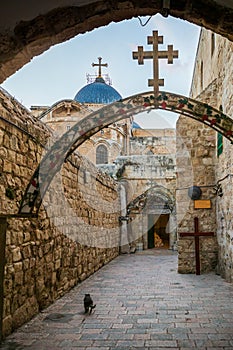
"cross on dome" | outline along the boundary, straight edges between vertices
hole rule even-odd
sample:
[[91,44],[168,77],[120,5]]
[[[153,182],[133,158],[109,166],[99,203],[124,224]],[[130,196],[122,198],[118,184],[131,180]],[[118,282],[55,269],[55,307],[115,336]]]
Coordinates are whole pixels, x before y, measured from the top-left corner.
[[98,57],[99,63],[92,63],[92,67],[98,66],[97,67],[99,68],[98,73],[98,78],[99,78],[103,77],[101,75],[101,67],[108,67],[108,64],[107,63],[103,64],[101,63],[102,59],[102,57]]

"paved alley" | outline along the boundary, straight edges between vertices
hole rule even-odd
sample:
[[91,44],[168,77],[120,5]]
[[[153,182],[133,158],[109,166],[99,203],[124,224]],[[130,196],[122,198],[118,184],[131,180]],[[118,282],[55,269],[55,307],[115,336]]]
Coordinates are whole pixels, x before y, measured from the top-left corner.
[[[79,349],[86,350],[120,350],[139,349],[148,350],[199,349],[203,350],[226,349],[233,349],[233,286],[212,273],[199,276],[177,274],[177,253],[165,250],[153,250],[134,254],[120,256],[76,287],[63,297],[7,338],[0,348],[6,350],[20,349],[43,350]],[[97,305],[92,315],[84,315],[83,300],[85,293],[90,293]]]

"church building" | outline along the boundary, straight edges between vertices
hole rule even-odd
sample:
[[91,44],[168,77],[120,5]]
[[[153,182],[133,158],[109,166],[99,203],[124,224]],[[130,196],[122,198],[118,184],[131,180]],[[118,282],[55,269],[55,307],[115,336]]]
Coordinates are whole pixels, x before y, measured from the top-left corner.
[[[175,212],[176,161],[175,157],[176,149],[176,134],[174,129],[142,129],[139,124],[135,122],[133,117],[116,122],[101,130],[84,142],[77,150],[83,156],[87,158],[100,169],[125,185],[129,213],[131,222],[128,226],[129,230],[129,246],[136,247],[139,242],[145,249],[159,247],[174,249],[176,243]],[[107,63],[102,64],[102,58],[98,57],[98,63],[92,63],[92,67],[98,66],[98,76],[87,75],[87,84],[78,91],[73,100],[62,100],[55,103],[50,107],[40,106],[32,106],[31,110],[33,114],[52,129],[56,135],[60,136],[70,129],[74,124],[96,111],[123,98],[111,85],[110,76],[102,74],[102,67],[108,67]],[[140,210],[136,209],[139,200],[141,204]],[[145,199],[142,206],[142,195]]]
[[[76,123],[89,115],[93,112],[123,98],[111,85],[111,81],[108,75],[102,73],[102,67],[106,67],[109,65],[101,63],[102,59],[100,56],[97,63],[92,64],[93,67],[98,66],[98,75],[95,76],[87,75],[87,84],[78,91],[73,99],[69,100],[62,100],[55,103],[50,107],[32,106],[31,110],[34,115],[54,130],[56,135],[60,136],[70,129]],[[108,127],[101,130],[79,147],[78,151],[96,165],[103,164],[113,163],[117,156],[122,155],[127,155],[129,152],[129,140],[131,129],[132,120],[126,119],[113,124]]]

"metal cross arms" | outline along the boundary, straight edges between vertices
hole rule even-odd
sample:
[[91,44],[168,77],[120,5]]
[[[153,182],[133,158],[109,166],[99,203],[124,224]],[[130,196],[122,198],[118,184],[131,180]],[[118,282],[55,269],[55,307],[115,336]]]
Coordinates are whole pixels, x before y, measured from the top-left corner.
[[153,59],[153,79],[149,79],[148,82],[148,86],[152,86],[154,87],[154,91],[155,99],[158,95],[159,91],[159,86],[164,86],[164,81],[163,79],[159,79],[159,59],[166,58],[168,59],[168,64],[172,64],[174,58],[178,58],[178,50],[173,50],[173,45],[169,45],[168,44],[167,51],[159,51],[158,48],[158,44],[162,44],[163,42],[163,36],[159,36],[157,31],[153,31],[153,35],[147,37],[148,39],[148,44],[153,45],[153,50],[151,51],[145,51],[143,50],[143,46],[138,46],[138,50],[137,52],[133,52],[133,59],[138,59],[138,64],[144,64],[144,59]]
[[98,68],[98,76],[100,79],[101,75],[101,67],[108,67],[108,64],[106,63],[102,64],[104,63],[101,63],[102,59],[102,57],[98,57],[98,59],[99,63],[95,64],[97,63],[92,63],[93,68],[94,67],[97,66]]

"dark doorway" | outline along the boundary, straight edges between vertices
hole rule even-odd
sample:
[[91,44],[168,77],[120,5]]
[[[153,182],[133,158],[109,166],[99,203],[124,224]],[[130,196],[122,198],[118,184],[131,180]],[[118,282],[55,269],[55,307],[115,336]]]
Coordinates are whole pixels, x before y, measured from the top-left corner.
[[163,214],[159,215],[153,214],[148,214],[148,249],[155,248],[169,248],[169,232],[166,232],[166,227],[168,223],[169,219],[169,214]]
[[155,215],[153,214],[148,214],[148,249],[150,249],[154,248],[154,231]]

